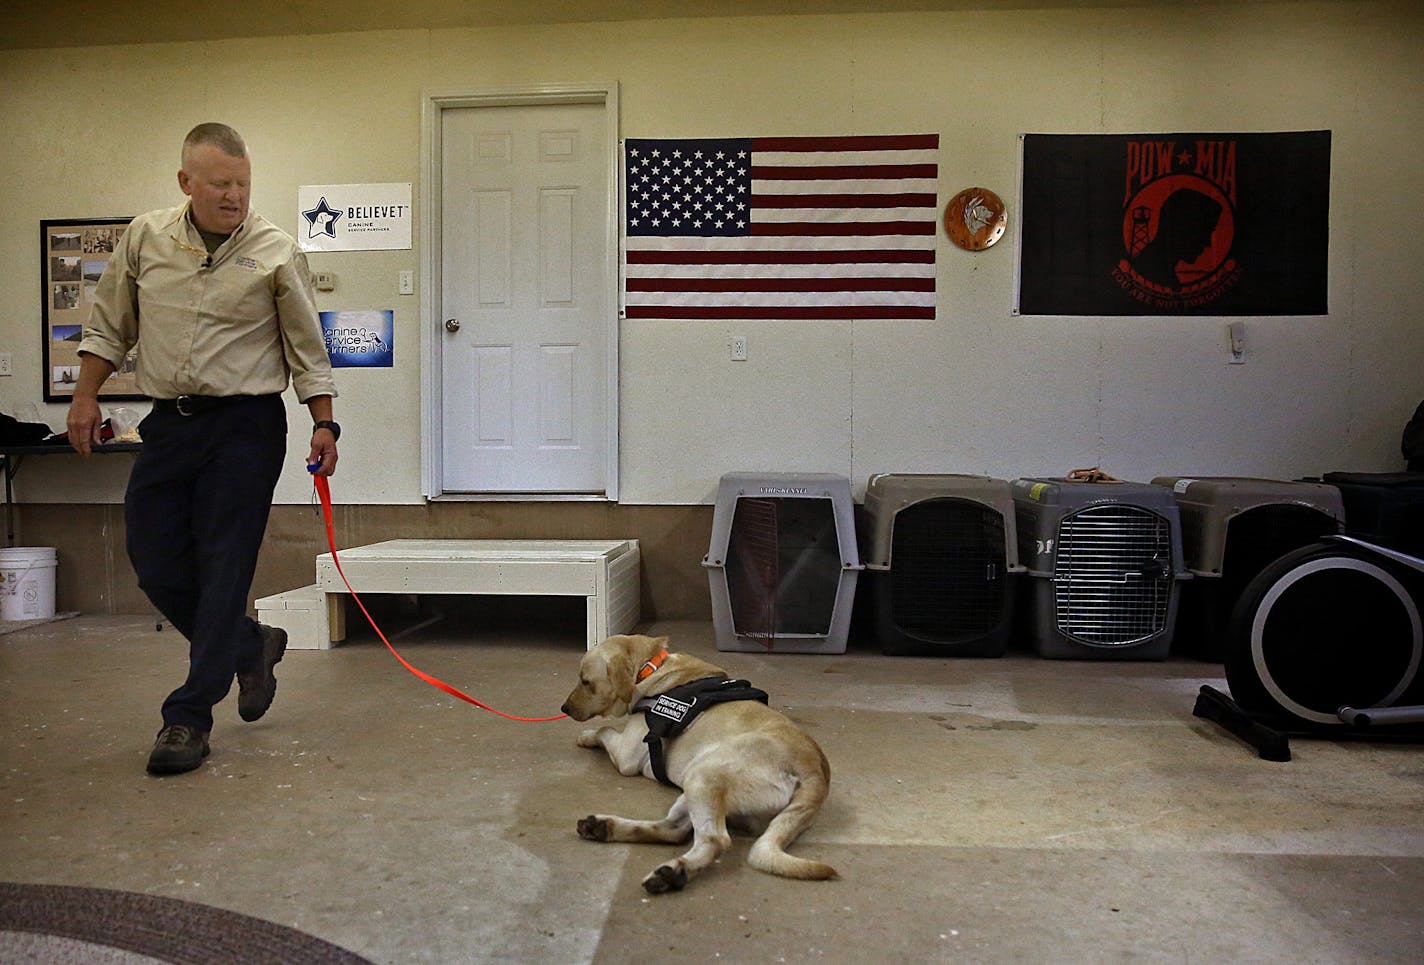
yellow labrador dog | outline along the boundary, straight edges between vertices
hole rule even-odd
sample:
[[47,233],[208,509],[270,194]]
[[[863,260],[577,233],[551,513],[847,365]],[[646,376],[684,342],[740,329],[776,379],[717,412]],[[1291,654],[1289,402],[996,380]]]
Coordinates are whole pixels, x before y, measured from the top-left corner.
[[[686,853],[655,868],[642,882],[650,894],[679,890],[729,848],[728,817],[766,826],[749,851],[749,864],[762,871],[791,878],[820,880],[837,877],[833,867],[787,854],[786,849],[814,820],[829,791],[829,764],[817,743],[790,720],[757,699],[736,699],[707,706],[682,732],[661,745],[666,777],[683,791],[662,821],[640,821],[609,815],[590,815],[577,822],[579,836],[594,841],[683,843],[690,835],[694,843]],[[713,685],[729,682],[723,669],[687,654],[666,652],[667,637],[612,636],[585,654],[580,665],[580,678],[561,709],[576,721],[633,715],[621,731],[608,725],[584,730],[576,742],[582,747],[603,747],[621,774],[655,777],[652,746],[644,740],[650,730],[642,710],[652,702],[669,707],[677,702],[667,693],[695,681]]]

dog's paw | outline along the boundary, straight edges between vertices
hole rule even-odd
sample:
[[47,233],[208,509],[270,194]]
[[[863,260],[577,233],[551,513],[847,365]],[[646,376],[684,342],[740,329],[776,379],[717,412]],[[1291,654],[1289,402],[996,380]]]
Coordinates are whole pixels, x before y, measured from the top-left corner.
[[577,833],[584,840],[607,842],[609,835],[609,824],[607,820],[595,815],[590,815],[577,821]]
[[672,891],[680,891],[686,886],[688,878],[685,869],[680,866],[666,864],[658,867],[642,881],[642,885],[649,894],[660,894]]
[[585,748],[595,748],[600,746],[600,742],[597,737],[598,733],[598,728],[590,728],[582,731],[577,739],[577,746]]

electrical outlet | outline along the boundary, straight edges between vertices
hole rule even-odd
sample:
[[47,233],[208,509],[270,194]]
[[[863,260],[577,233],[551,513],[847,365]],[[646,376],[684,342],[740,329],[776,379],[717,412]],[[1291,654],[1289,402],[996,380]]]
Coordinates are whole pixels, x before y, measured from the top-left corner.
[[13,361],[11,353],[0,353],[0,377],[7,377],[13,375]]
[[410,295],[414,294],[413,270],[402,270],[398,272],[398,292],[402,295]]
[[748,357],[748,341],[746,336],[740,335],[733,335],[730,341],[730,361],[746,361]]

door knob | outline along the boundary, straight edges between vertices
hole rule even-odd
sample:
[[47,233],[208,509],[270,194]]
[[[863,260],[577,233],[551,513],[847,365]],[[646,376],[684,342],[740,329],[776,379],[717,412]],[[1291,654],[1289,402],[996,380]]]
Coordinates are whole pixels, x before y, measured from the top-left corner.
[[458,331],[460,327],[460,322],[454,318],[450,318],[445,321],[444,325],[447,331],[452,333]]

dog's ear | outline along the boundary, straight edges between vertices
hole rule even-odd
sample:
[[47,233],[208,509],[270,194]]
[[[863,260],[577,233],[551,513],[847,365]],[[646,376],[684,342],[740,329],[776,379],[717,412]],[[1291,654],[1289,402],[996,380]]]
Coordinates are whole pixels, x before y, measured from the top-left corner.
[[621,635],[607,638],[600,647],[605,657],[609,681],[618,697],[625,702],[632,702],[637,674],[640,667],[660,651],[665,649],[669,638],[665,636],[656,638],[643,635]]
[[619,645],[607,647],[604,655],[608,680],[619,700],[625,703],[631,701],[636,671],[635,663],[640,662],[633,652],[632,639],[627,637],[609,639],[606,643],[611,643],[616,639]]

